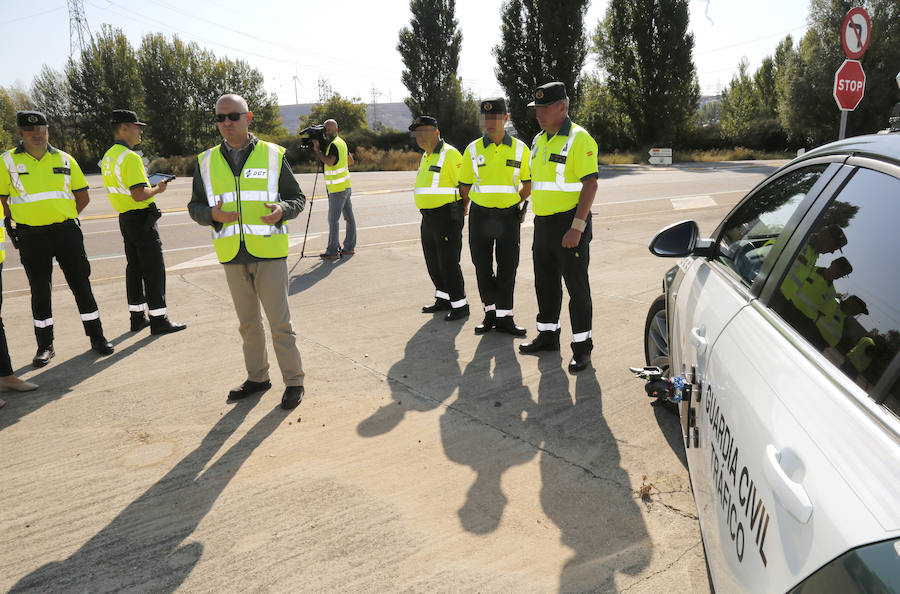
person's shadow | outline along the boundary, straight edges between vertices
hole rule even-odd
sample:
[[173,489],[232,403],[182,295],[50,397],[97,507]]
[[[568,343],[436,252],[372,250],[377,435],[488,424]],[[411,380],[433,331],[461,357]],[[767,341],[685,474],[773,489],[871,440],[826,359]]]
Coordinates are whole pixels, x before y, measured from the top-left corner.
[[[288,295],[294,295],[310,288],[317,283],[325,278],[339,266],[348,260],[343,258],[333,261],[322,260],[317,256],[304,256],[304,260],[308,258],[315,258],[316,262],[308,269],[300,273],[289,277],[288,286]],[[298,260],[291,269],[292,272],[302,260]]]
[[[466,501],[458,513],[462,527],[469,532],[476,534],[486,534],[497,529],[508,500],[501,490],[502,474],[512,467],[523,464],[534,458],[537,452],[535,448],[514,438],[506,439],[506,433],[520,438],[525,432],[535,408],[530,392],[523,384],[521,370],[512,337],[492,333],[482,337],[471,361],[466,367],[460,382],[458,399],[445,411],[440,420],[442,442],[446,456],[454,462],[469,466],[478,474],[468,492]],[[479,422],[467,422],[460,416],[459,412]],[[485,429],[485,425],[499,429],[502,433]]]
[[601,389],[593,367],[576,374],[574,399],[569,391],[569,379],[562,366],[560,353],[542,353],[539,360],[540,377],[537,409],[531,418],[540,428],[543,439],[540,462],[542,482],[540,498],[545,513],[562,530],[562,543],[576,551],[573,557],[567,561],[560,576],[560,591],[616,591],[614,578],[617,571],[634,576],[648,566],[652,555],[652,545],[640,510],[635,500],[627,473],[620,465],[618,445],[603,416]]
[[360,422],[357,428],[358,434],[363,437],[374,437],[388,433],[399,425],[409,411],[423,412],[436,409],[454,392],[460,379],[459,356],[454,340],[464,326],[458,322],[445,322],[442,315],[436,315],[427,321],[407,342],[403,358],[392,365],[387,375],[393,401],[384,405]]
[[[67,360],[43,369],[41,372],[27,379],[41,387],[36,391],[18,393],[9,393],[12,397],[6,396],[7,404],[0,418],[0,430],[13,425],[32,412],[67,395],[88,378],[100,373],[131,355],[159,337],[148,335],[123,348],[118,347],[125,339],[134,334],[126,332],[111,340],[117,350],[110,356],[101,356],[89,349]],[[14,372],[19,376],[32,366],[24,366]]]
[[183,543],[191,535],[235,474],[252,453],[279,425],[287,416],[288,412],[276,407],[261,419],[204,472],[204,468],[242,423],[259,398],[250,398],[237,405],[221,418],[205,437],[200,445],[125,509],[104,528],[67,559],[46,564],[18,581],[11,591],[138,591],[172,592],[182,584],[202,556],[202,542]]

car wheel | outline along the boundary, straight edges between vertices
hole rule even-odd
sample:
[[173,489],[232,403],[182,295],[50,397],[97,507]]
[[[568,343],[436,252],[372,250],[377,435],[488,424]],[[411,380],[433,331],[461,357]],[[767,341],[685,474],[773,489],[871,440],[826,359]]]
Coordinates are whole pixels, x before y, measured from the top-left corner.
[[[658,366],[664,371],[664,377],[669,377],[669,341],[666,310],[666,295],[660,295],[654,300],[649,309],[645,324],[644,340],[645,358],[647,366]],[[676,404],[667,398],[661,398],[656,401],[664,403],[671,408]]]

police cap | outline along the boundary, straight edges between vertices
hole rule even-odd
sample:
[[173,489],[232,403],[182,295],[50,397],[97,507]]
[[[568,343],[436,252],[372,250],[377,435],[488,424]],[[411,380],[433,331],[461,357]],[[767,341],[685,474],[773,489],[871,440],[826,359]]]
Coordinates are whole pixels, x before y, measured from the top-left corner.
[[432,126],[438,129],[438,122],[434,117],[426,115],[420,115],[413,120],[408,129],[411,131],[413,131],[422,126]]
[[869,316],[869,312],[867,305],[863,299],[856,295],[849,295],[841,304],[842,310],[847,310],[856,311]]
[[483,100],[480,105],[480,114],[507,114],[508,112],[506,101],[502,96],[497,98],[491,98]]
[[555,81],[539,86],[535,91],[534,100],[528,104],[528,107],[542,106],[547,105],[561,101],[567,98],[565,84],[561,82]]
[[139,121],[136,112],[129,110],[120,109],[112,111],[111,123],[115,124],[126,123],[133,123],[142,126],[146,126],[146,123]]
[[43,113],[36,111],[18,111],[16,114],[16,121],[17,127],[21,128],[27,126],[48,125],[46,117]]
[[834,260],[828,268],[834,268],[837,274],[837,278],[842,278],[840,277],[846,276],[853,272],[853,268],[847,258],[842,256]]

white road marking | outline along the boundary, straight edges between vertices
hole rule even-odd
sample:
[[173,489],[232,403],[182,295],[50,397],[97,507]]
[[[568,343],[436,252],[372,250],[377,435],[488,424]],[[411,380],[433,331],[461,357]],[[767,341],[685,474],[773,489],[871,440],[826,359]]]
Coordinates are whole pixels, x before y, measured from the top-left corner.
[[675,198],[671,199],[672,208],[675,210],[682,210],[717,206],[717,203],[708,195],[703,195],[701,196],[693,196],[681,198]]

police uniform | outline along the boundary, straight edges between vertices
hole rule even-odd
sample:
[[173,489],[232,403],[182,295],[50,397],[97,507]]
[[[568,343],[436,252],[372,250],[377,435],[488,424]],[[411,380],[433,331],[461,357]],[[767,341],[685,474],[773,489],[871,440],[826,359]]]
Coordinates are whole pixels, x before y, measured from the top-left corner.
[[[476,335],[495,329],[522,337],[527,331],[515,325],[513,318],[513,297],[516,273],[519,262],[521,216],[525,207],[520,208],[519,182],[530,183],[530,150],[525,143],[507,133],[499,144],[493,143],[487,133],[469,144],[463,154],[463,162],[460,175],[460,187],[468,187],[469,209],[469,245],[485,315],[484,321],[475,328]],[[483,115],[497,114],[501,116],[508,113],[505,98],[482,100],[480,110]],[[496,252],[496,273],[493,265]]]
[[[101,354],[111,354],[114,350],[103,334],[98,308],[89,282],[90,266],[84,248],[83,237],[79,224],[74,192],[87,191],[88,185],[75,158],[47,144],[45,153],[38,160],[26,151],[24,142],[17,147],[2,154],[0,172],[0,197],[8,197],[9,210],[14,221],[22,263],[28,278],[32,295],[32,310],[38,349],[32,364],[38,367],[45,365],[54,354],[53,346],[54,326],[51,303],[52,259],[56,259],[75,298],[86,333],[90,338],[92,349]],[[45,116],[38,112],[17,112],[17,125],[19,130],[48,125]]]
[[[415,182],[414,195],[415,203],[422,215],[420,231],[424,257],[429,275],[435,287],[435,304],[421,308],[424,314],[444,310],[452,310],[445,318],[449,321],[469,316],[469,306],[465,295],[464,282],[459,262],[461,253],[464,218],[463,202],[458,198],[459,171],[462,165],[462,157],[456,148],[441,139],[433,151],[422,155]],[[418,116],[409,127],[410,132],[421,126],[439,127],[437,121],[431,116]]]
[[[559,348],[560,314],[562,299],[561,279],[565,280],[570,299],[569,310],[573,333],[572,346],[574,357],[568,368],[574,372],[587,366],[592,345],[592,303],[588,276],[589,246],[592,236],[590,213],[584,222],[575,217],[584,180],[598,177],[597,144],[588,132],[566,117],[558,131],[550,137],[544,130],[535,136],[531,149],[532,196],[534,223],[533,256],[536,291],[539,309],[537,324],[539,335],[534,341],[520,345],[520,351],[528,353]],[[529,106],[546,106],[567,99],[564,83],[552,82],[537,88],[534,101]],[[580,241],[575,248],[562,248],[563,236],[572,228],[581,229]]]
[[[155,195],[144,201],[135,201],[130,191],[135,188],[150,186],[141,156],[122,140],[118,140],[105,154],[101,161],[101,171],[108,198],[113,207],[119,214],[119,226],[123,237],[126,259],[126,294],[131,320],[131,331],[138,331],[150,324],[152,334],[165,334],[185,329],[186,325],[172,323],[168,320],[165,296],[166,279],[162,246],[156,222],[162,215],[155,201]],[[112,115],[112,125],[131,123],[141,126],[147,125],[139,121],[135,112],[127,110],[115,110]],[[144,312],[148,310],[150,317],[148,322]]]

